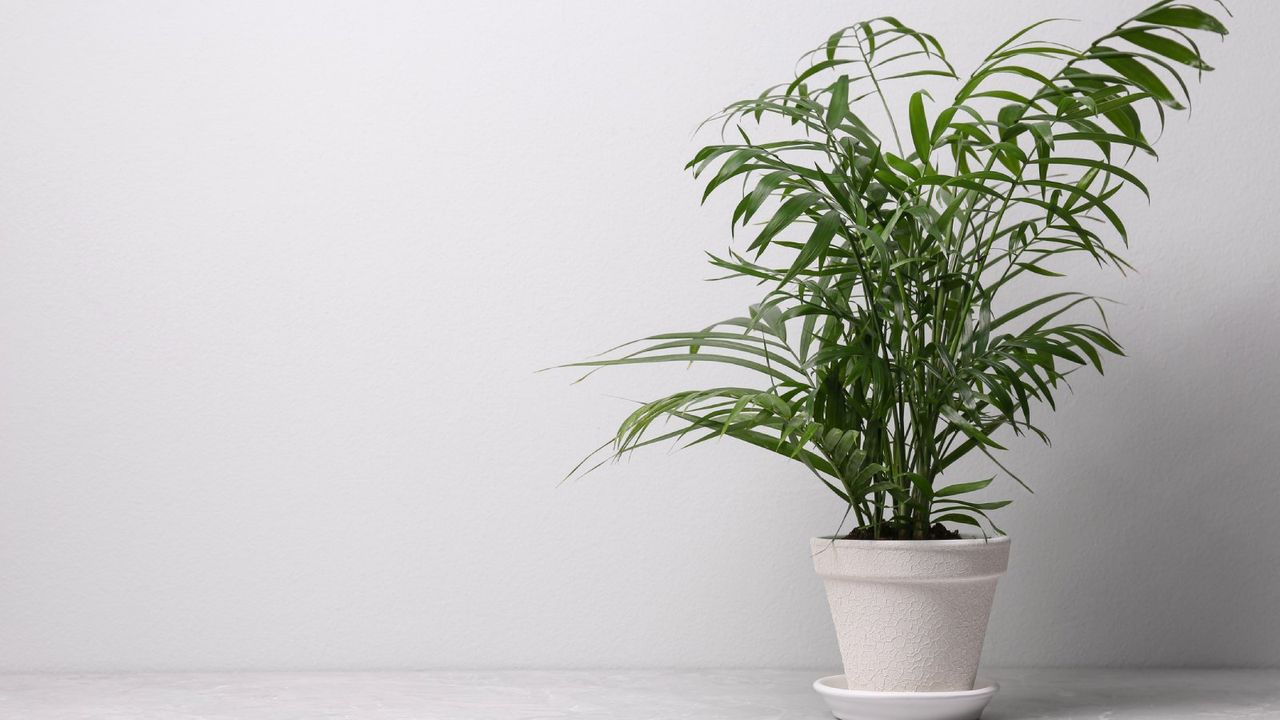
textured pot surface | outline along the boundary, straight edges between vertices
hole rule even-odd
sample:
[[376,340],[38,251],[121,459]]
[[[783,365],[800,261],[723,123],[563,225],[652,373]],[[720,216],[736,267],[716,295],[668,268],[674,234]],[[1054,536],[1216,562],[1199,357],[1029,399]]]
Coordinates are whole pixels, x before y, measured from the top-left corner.
[[885,541],[813,539],[811,545],[816,572],[824,580],[849,689],[859,690],[918,692],[970,690],[973,686],[997,581],[1007,568],[1010,541],[1005,537],[926,541]]

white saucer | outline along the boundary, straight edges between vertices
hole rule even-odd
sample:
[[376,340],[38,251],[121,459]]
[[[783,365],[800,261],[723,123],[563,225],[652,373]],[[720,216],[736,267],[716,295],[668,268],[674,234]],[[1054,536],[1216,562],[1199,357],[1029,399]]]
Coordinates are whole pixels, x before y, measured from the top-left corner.
[[884,692],[847,689],[845,675],[833,675],[816,680],[812,686],[823,698],[834,715],[841,720],[977,720],[999,687],[996,683],[981,679],[976,682],[974,690],[931,692]]

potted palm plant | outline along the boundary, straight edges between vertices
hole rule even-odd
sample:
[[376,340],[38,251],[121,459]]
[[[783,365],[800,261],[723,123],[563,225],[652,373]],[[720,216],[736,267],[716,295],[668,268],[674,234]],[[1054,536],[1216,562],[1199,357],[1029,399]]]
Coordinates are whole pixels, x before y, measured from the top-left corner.
[[[1032,422],[1033,408],[1053,402],[1069,373],[1121,353],[1097,297],[1054,287],[1059,257],[1084,252],[1101,266],[1128,268],[1115,245],[1128,245],[1128,232],[1111,200],[1127,188],[1148,192],[1127,163],[1137,153],[1153,155],[1151,131],[1188,100],[1184,74],[1209,70],[1193,37],[1196,32],[1226,35],[1222,22],[1200,6],[1163,0],[1133,16],[1083,49],[1036,37],[1050,21],[1033,24],[1008,37],[965,76],[956,72],[936,38],[886,16],[844,27],[803,57],[796,77],[713,115],[722,140],[699,150],[687,166],[705,182],[704,199],[718,189],[741,188],[731,225],[752,228],[745,249],[709,256],[715,268],[760,284],[763,297],[744,315],[693,330],[655,335],[574,366],[598,367],[650,363],[717,363],[747,370],[758,383],[687,390],[641,404],[623,420],[614,438],[573,470],[580,474],[650,444],[732,438],[793,459],[826,486],[848,510],[838,532],[812,541],[813,561],[826,586],[844,663],[844,677],[831,682],[856,692],[971,692],[997,579],[1006,569],[1010,542],[989,515],[1011,501],[973,498],[1001,476],[1024,483],[999,461],[1002,433],[1046,437]],[[895,114],[889,85],[905,81],[950,84],[949,96],[923,89],[902,93],[906,108]],[[991,460],[988,477],[949,478],[954,463],[973,452]],[[1010,304],[1006,289],[1032,281],[1036,299]]]

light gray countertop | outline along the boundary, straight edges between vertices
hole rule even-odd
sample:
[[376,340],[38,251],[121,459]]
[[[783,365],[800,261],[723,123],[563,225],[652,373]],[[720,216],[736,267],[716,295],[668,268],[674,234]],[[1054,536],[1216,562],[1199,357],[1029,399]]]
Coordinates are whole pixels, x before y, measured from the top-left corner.
[[[822,720],[831,717],[809,685],[822,672],[739,670],[704,671],[613,671],[195,673],[191,674],[0,674],[0,720],[521,720],[577,718],[600,720]],[[1005,669],[984,672],[1002,686],[983,717],[987,720],[1150,720],[1280,718],[1280,670],[1185,670]]]

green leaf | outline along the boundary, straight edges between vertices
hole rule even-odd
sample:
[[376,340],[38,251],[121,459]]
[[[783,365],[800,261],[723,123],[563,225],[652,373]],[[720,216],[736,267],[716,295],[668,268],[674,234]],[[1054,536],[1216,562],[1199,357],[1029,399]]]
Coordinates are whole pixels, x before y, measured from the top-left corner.
[[931,145],[928,121],[925,116],[922,98],[928,94],[924,91],[918,91],[911,96],[909,103],[909,115],[911,134],[916,153],[921,164],[928,167],[931,150]]
[[827,252],[836,233],[842,226],[840,214],[834,211],[829,211],[820,218],[809,238],[796,258],[787,274],[781,279],[780,284],[785,284],[791,281],[800,272],[813,266],[820,266]]
[[1181,110],[1183,106],[1159,77],[1131,54],[1120,52],[1100,45],[1094,54],[1096,58],[1166,105]]
[[838,127],[849,112],[849,100],[848,96],[849,86],[849,79],[848,75],[842,75],[832,86],[827,108],[826,123],[831,128]]
[[1065,277],[1065,275],[1045,269],[1034,263],[1024,262],[1017,262],[1013,264],[1021,268],[1042,276],[1049,277]]
[[1127,41],[1180,63],[1202,71],[1213,71],[1212,67],[1205,63],[1198,52],[1194,49],[1176,41],[1142,29],[1130,29],[1121,31],[1116,34]]
[[965,418],[957,410],[945,405],[941,410],[941,414],[953,425],[960,429],[963,433],[983,445],[1003,450],[1006,448],[993,440],[986,434],[971,422]]
[[1157,7],[1137,16],[1137,20],[1157,25],[1203,30],[1222,35],[1228,34],[1228,29],[1215,17],[1199,9],[1189,5],[1179,5],[1175,6]]
[[772,217],[761,232],[749,247],[750,250],[755,250],[759,254],[767,247],[775,235],[793,222],[805,212],[822,200],[816,193],[806,193],[791,198],[785,202]]
[[1012,504],[1012,500],[1005,500],[985,502],[970,502],[952,499],[945,501],[947,505],[942,505],[936,509],[939,511],[960,510],[989,510],[1000,509]]
[[740,221],[745,225],[750,220],[763,204],[766,199],[786,181],[792,178],[792,174],[785,170],[780,170],[765,175],[757,184],[751,193],[745,195],[735,210],[732,220],[735,224]]
[[919,179],[922,174],[920,169],[905,159],[898,157],[891,153],[885,153],[883,156],[885,163],[898,172],[911,179]]
[[796,92],[806,80],[819,73],[832,68],[852,62],[853,60],[829,58],[828,60],[814,64],[798,75],[787,88],[785,94],[789,96]]
[[796,382],[794,378],[765,364],[733,356],[705,353],[681,353],[655,356],[636,357],[573,363],[566,364],[560,367],[601,367],[669,362],[709,362],[734,365],[766,375],[783,382]]
[[953,522],[969,525],[977,527],[981,527],[981,523],[970,516],[958,513],[948,513],[931,519],[934,521],[942,523]]
[[934,496],[939,498],[965,494],[979,490],[988,486],[994,481],[994,477],[982,480],[965,483],[954,484],[935,491]]

